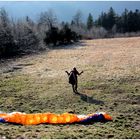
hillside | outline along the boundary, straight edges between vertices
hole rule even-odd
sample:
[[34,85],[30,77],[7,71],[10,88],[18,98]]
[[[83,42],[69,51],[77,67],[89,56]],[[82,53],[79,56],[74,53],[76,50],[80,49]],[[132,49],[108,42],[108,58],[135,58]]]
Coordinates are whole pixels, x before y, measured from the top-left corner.
[[[52,50],[35,55],[30,55],[19,58],[15,58],[0,62],[0,107],[1,111],[5,112],[22,111],[20,112],[33,113],[46,112],[61,113],[71,111],[75,112],[77,114],[87,114],[97,112],[107,112],[113,117],[113,121],[105,123],[96,123],[89,125],[82,125],[78,124],[68,125],[51,125],[43,124],[35,126],[26,126],[7,124],[0,124],[0,138],[55,138],[82,138],[87,139],[98,138],[130,138],[132,139],[140,137],[140,69],[140,37],[135,37],[133,38],[122,38],[108,39],[88,40],[84,40],[74,45],[68,46],[65,48],[60,48]],[[78,95],[73,94],[71,87],[68,83],[68,78],[64,70],[70,71],[74,66],[80,71],[85,71],[79,78],[79,86],[78,90],[82,94]]]

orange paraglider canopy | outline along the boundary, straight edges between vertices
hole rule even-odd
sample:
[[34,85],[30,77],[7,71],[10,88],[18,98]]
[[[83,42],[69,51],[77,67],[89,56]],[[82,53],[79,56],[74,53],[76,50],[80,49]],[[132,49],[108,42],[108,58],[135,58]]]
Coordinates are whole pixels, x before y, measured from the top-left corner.
[[18,124],[27,125],[35,125],[43,123],[54,124],[68,124],[80,122],[87,123],[85,122],[96,121],[111,121],[112,119],[112,118],[109,114],[105,113],[97,113],[86,115],[79,115],[68,113],[59,114],[49,113],[43,113],[29,114],[18,112],[15,112],[11,113],[0,113],[0,122],[6,122]]

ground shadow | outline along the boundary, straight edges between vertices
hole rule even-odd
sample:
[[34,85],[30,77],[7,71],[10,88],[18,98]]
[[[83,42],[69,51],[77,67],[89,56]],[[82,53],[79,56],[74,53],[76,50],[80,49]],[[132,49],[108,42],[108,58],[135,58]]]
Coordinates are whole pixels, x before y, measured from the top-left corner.
[[60,45],[56,46],[58,45],[54,46],[53,46],[48,47],[52,50],[56,50],[57,48],[57,50],[66,49],[70,49],[68,50],[73,49],[80,47],[85,47],[86,45],[86,43],[84,41],[80,40],[80,41],[72,43]]
[[90,97],[85,94],[78,92],[77,95],[79,95],[81,99],[82,100],[88,103],[99,105],[103,105],[104,103],[105,102],[98,100],[92,98],[94,97]]

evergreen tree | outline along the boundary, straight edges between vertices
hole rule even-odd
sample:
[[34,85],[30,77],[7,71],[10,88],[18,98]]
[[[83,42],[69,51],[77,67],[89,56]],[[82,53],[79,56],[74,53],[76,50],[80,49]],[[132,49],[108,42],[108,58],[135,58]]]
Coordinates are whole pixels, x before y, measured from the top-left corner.
[[93,18],[90,12],[89,15],[87,19],[87,29],[89,30],[93,27],[94,23],[93,22]]
[[71,24],[71,25],[75,25],[75,23],[72,19]]
[[134,30],[134,26],[135,22],[134,24],[133,12],[130,10],[128,14],[128,32],[133,32]]
[[98,25],[102,26],[103,27],[108,30],[111,30],[112,28],[116,23],[116,15],[114,9],[111,7],[108,12],[109,13],[102,12],[97,21]]
[[59,34],[58,36],[59,32],[59,29],[57,27],[53,27],[51,28],[46,32],[46,36],[44,40],[44,42],[47,44],[45,45],[52,44],[55,46],[57,43],[59,39]]
[[124,12],[123,11],[121,18],[122,16],[122,26],[124,34],[126,32],[128,32],[128,10],[126,8]]
[[116,22],[116,14],[113,8],[111,7],[109,10],[109,11],[107,15],[107,28],[108,30],[112,29],[113,25],[114,26]]
[[116,18],[116,24],[117,32],[121,32],[122,34],[123,30],[123,29],[122,25],[123,27],[122,22],[122,16],[117,15]]
[[135,26],[137,27],[137,31],[140,31],[140,12],[137,8],[135,11],[135,20],[136,18]]

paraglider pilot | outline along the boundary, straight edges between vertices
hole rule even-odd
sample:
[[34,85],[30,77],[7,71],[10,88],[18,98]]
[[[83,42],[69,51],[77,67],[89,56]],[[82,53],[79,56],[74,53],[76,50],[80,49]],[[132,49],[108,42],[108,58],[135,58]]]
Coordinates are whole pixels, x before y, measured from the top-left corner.
[[74,93],[78,93],[77,89],[78,85],[78,80],[77,75],[80,75],[84,72],[82,71],[79,73],[75,67],[70,71],[70,74],[68,71],[64,71],[68,74],[69,78],[69,82],[72,86],[73,91]]

